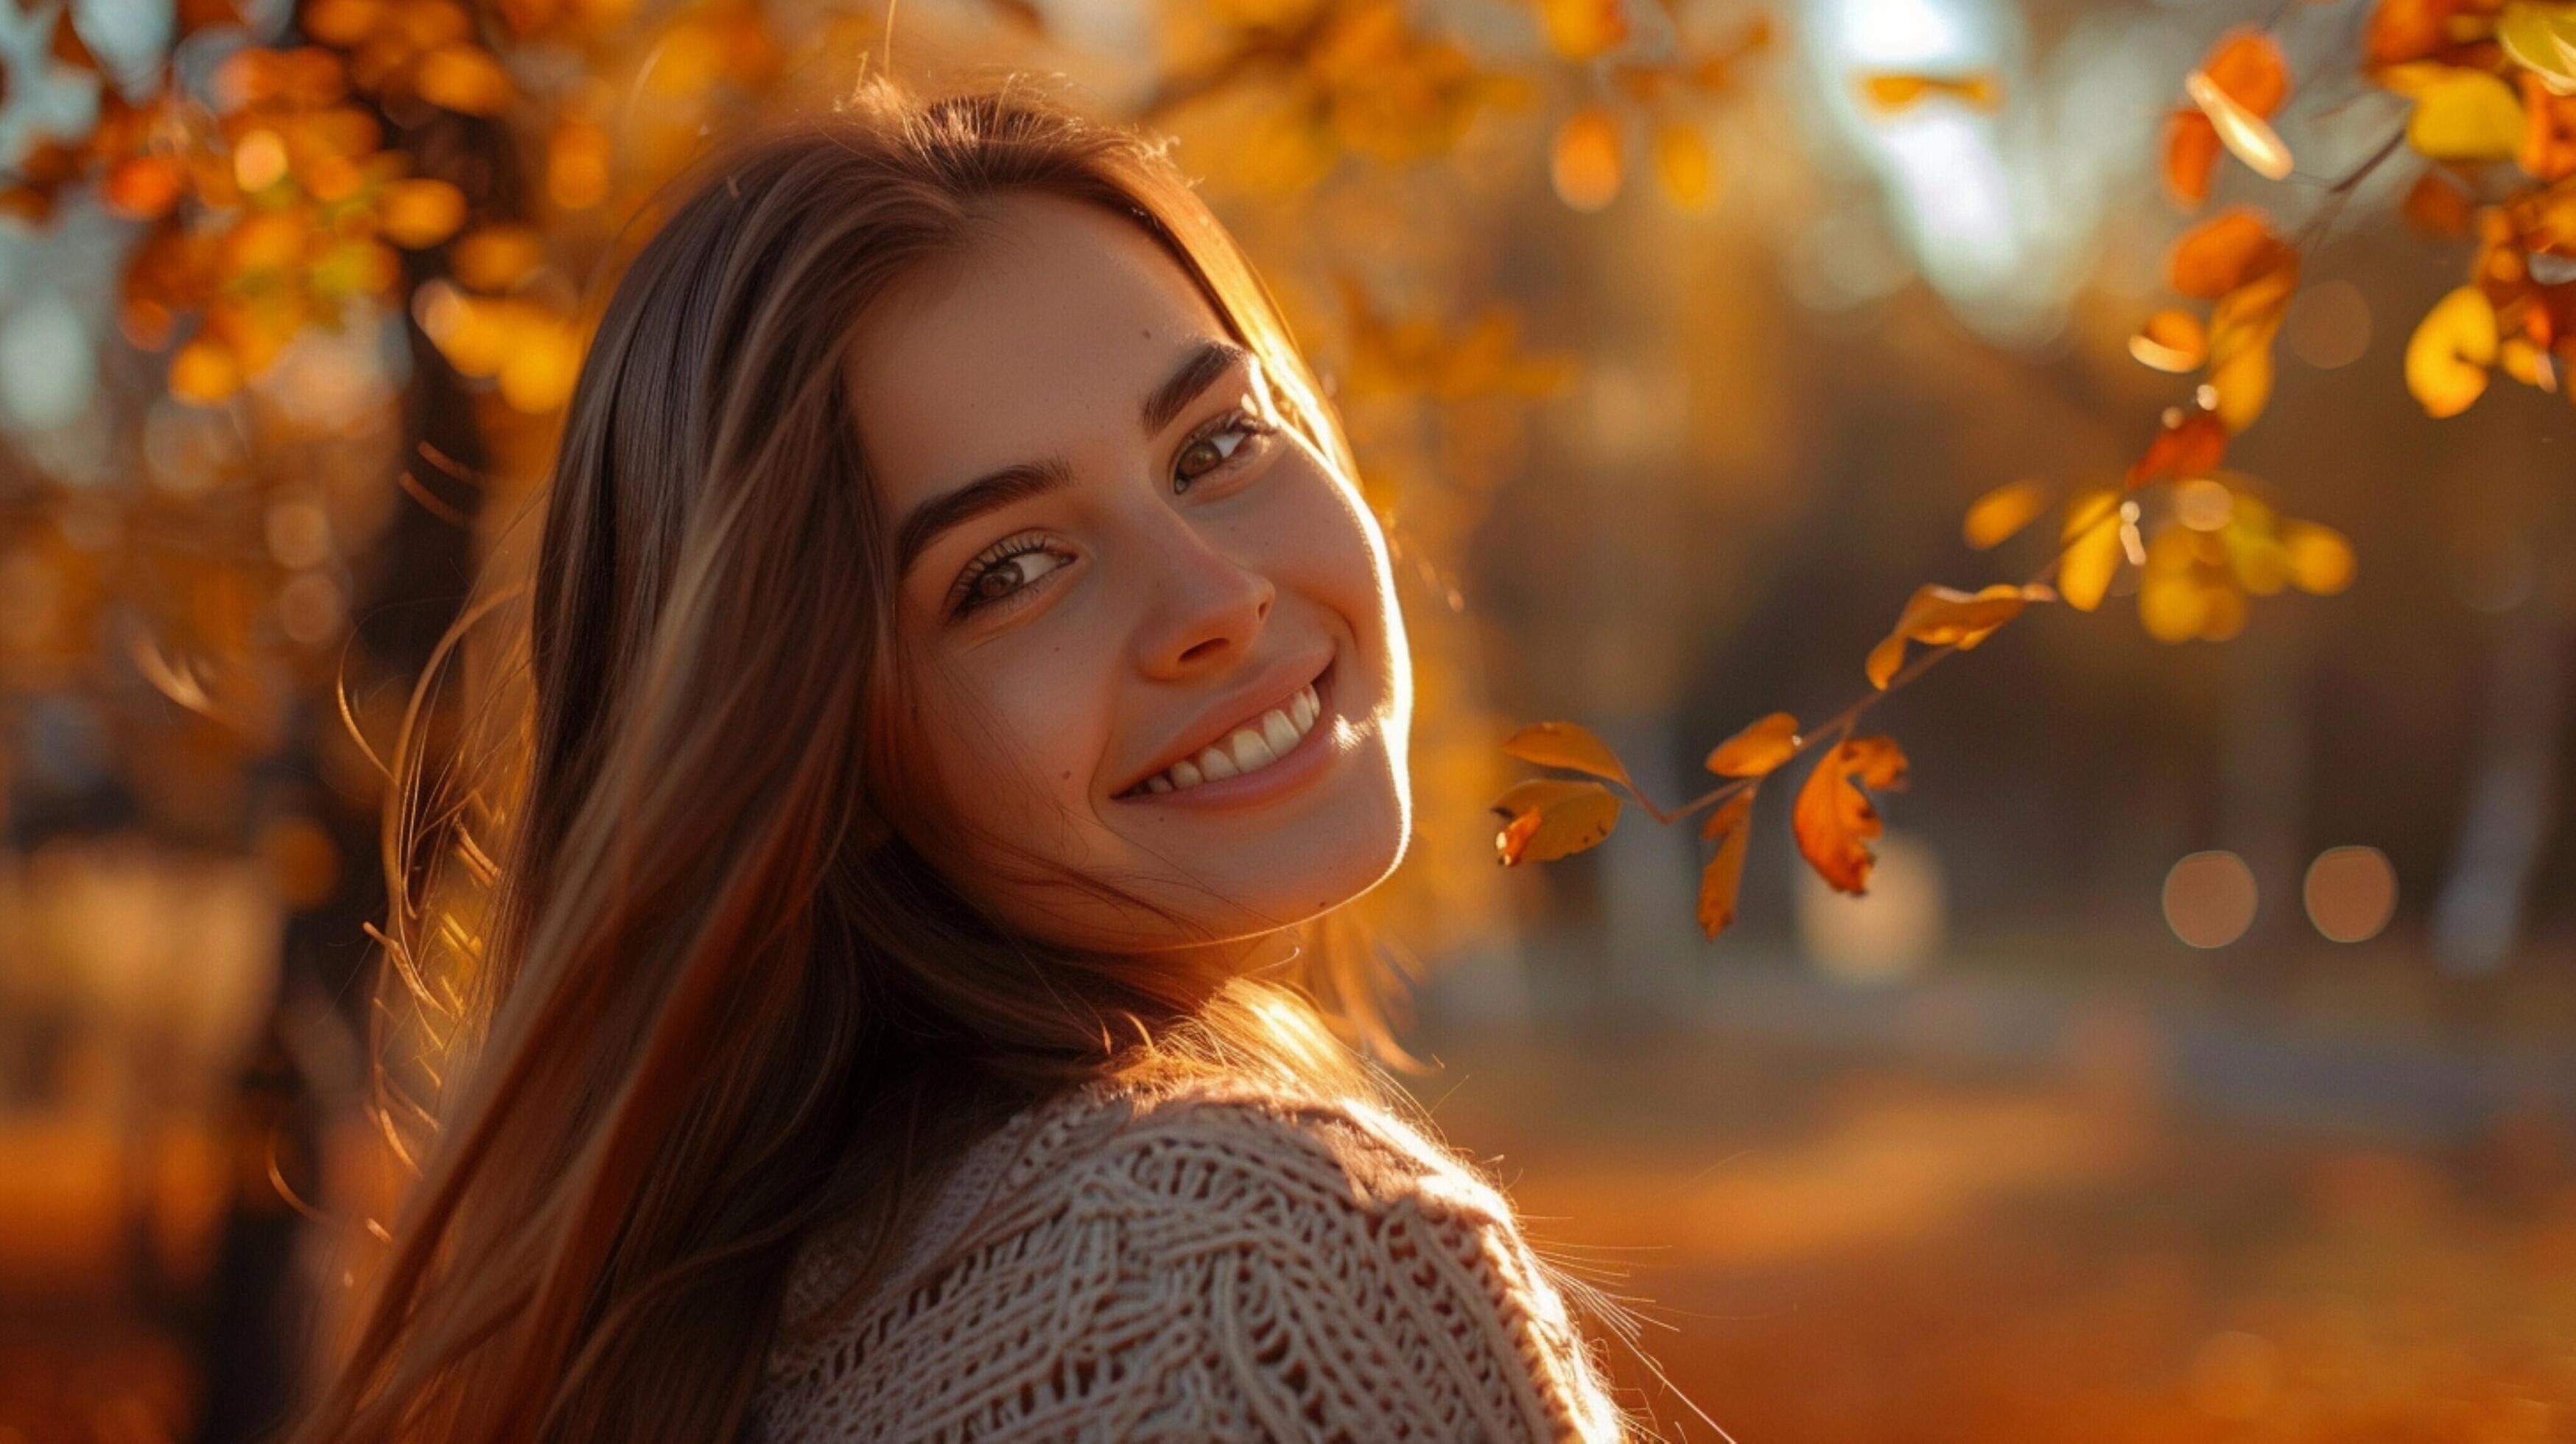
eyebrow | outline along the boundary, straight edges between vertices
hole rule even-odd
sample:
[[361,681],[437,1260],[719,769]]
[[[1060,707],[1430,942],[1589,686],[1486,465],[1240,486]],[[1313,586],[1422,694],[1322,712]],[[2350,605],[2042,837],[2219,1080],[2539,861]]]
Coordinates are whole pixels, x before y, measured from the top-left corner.
[[[986,474],[962,486],[923,501],[912,509],[897,532],[898,575],[907,575],[925,550],[945,533],[980,516],[1071,484],[1072,466],[1059,456],[1032,462],[1017,463]],[[1146,394],[1139,406],[1139,422],[1145,434],[1154,435],[1166,428],[1193,400],[1250,354],[1242,347],[1226,340],[1205,340],[1191,350],[1169,376]]]

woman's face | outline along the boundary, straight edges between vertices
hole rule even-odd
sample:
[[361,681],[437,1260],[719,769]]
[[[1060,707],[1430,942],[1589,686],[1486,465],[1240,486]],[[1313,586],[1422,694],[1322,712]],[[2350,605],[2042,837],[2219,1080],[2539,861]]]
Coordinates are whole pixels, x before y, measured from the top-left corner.
[[1239,346],[1181,266],[1134,222],[1070,198],[1018,193],[1004,199],[959,265],[928,271],[888,296],[860,325],[852,359],[853,402],[887,526],[899,549],[900,627],[915,657],[919,734],[960,823],[1174,908],[1183,925],[963,857],[936,857],[962,888],[1034,935],[1090,947],[1144,952],[1262,935],[1343,903],[1380,881],[1400,859],[1411,827],[1405,752],[1412,706],[1408,655],[1382,537],[1350,481],[1289,426],[1258,362]]

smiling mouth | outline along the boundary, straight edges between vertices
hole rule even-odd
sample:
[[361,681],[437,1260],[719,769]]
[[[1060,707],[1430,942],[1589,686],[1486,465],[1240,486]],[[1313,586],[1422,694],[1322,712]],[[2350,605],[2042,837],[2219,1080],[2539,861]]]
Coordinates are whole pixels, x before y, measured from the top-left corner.
[[1212,782],[1261,771],[1297,750],[1320,723],[1331,664],[1298,689],[1286,702],[1239,723],[1226,737],[1114,796],[1123,800],[1184,791]]

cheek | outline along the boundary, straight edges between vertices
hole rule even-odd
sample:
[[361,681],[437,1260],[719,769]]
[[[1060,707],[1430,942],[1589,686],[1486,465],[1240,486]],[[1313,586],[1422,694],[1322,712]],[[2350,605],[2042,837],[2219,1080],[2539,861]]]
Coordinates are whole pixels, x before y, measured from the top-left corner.
[[1060,826],[1069,809],[1076,819],[1089,817],[1088,794],[1109,721],[1103,678],[1112,675],[1101,658],[1084,656],[1072,640],[1009,650],[961,667],[945,704],[935,710],[930,744],[962,812],[982,827],[1006,829],[1026,841],[1054,835],[1045,828]]

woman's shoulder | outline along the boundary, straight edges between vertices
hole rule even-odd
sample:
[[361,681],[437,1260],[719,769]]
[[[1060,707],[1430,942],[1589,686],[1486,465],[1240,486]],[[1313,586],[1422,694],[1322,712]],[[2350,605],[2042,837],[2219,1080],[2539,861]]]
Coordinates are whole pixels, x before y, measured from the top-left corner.
[[[824,1397],[923,1437],[975,1432],[1001,1419],[1026,1427],[1059,1410],[1065,1419],[1121,1421],[1148,1435],[1170,1426],[1197,1437],[1279,1434],[1267,1425],[1327,1412],[1368,1438],[1395,1424],[1445,1426],[1439,1437],[1607,1437],[1616,1427],[1559,1293],[1523,1243],[1502,1195],[1424,1126],[1373,1102],[1222,1076],[1151,1085],[1094,1084],[1047,1099],[972,1150],[910,1255],[862,1311],[797,1356],[774,1356],[772,1414],[807,1418]],[[774,1437],[836,1438],[831,1430],[786,1431]]]

